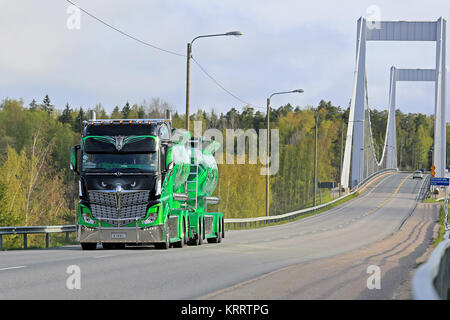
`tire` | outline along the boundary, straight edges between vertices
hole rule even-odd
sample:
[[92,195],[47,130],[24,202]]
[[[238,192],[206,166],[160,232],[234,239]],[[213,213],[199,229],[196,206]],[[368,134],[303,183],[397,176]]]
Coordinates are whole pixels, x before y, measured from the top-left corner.
[[221,237],[222,239],[225,238],[225,229],[224,220],[222,217],[222,233]]
[[189,237],[190,229],[190,223],[188,218],[188,227],[187,240],[187,244],[190,246],[194,246],[198,245],[198,239],[194,237],[195,238],[191,238]]
[[203,244],[204,234],[204,229],[203,225],[199,220],[199,224],[198,241],[198,245],[202,245]]
[[98,243],[81,243],[82,250],[96,250],[97,244]]
[[222,236],[221,228],[221,224],[219,221],[218,231],[216,233],[216,237],[214,238],[209,238],[207,239],[208,243],[220,243],[221,241],[221,237],[222,239],[221,234]]
[[183,248],[183,247],[186,242],[186,232],[184,220],[183,221],[182,228],[183,232],[181,240],[173,244],[173,247],[176,248]]
[[[184,244],[187,245],[189,241],[189,225],[188,223],[187,228],[184,228]],[[185,220],[183,220],[183,224],[186,225]]]
[[217,243],[221,243],[222,242],[223,226],[223,225],[220,221],[219,224],[219,229],[217,235]]

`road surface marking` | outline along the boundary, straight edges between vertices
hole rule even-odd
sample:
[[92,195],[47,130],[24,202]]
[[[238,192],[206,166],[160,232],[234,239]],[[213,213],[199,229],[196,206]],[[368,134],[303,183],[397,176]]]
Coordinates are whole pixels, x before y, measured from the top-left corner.
[[370,211],[365,214],[368,215],[374,212],[380,208],[382,207],[396,195],[399,191],[401,187],[407,180],[413,174],[411,174],[409,175],[403,179],[403,180],[399,185],[394,192],[390,197],[386,199],[376,207]]
[[0,271],[2,271],[14,269],[24,268],[27,266],[16,266],[12,267],[0,268]]
[[116,255],[110,254],[109,255],[105,255],[99,256],[94,257],[95,259],[107,257],[112,257]]

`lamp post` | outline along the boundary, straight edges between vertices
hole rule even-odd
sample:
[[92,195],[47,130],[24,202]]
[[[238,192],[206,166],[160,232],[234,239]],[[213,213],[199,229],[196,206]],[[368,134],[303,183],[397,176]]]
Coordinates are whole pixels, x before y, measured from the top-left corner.
[[314,195],[313,204],[314,208],[316,206],[317,190],[317,148],[318,128],[318,124],[319,116],[317,113],[315,116],[315,144],[314,163]]
[[189,125],[190,105],[190,61],[192,54],[192,45],[195,40],[201,38],[211,37],[224,36],[241,36],[243,32],[237,31],[233,31],[225,33],[217,34],[203,35],[195,37],[191,42],[187,44],[187,63],[186,84],[186,130],[189,131]]
[[[363,178],[364,164],[364,163],[361,165],[360,163],[360,177],[359,182],[360,184]],[[364,154],[364,148],[360,148],[360,159],[363,158]]]
[[298,89],[296,90],[272,93],[267,100],[267,108],[266,121],[267,125],[266,148],[266,216],[270,216],[269,197],[269,182],[270,184],[269,175],[269,159],[270,149],[269,151],[270,145],[270,101],[273,96],[276,95],[292,93],[302,93],[305,91],[302,89]]
[[344,126],[344,122],[342,123],[341,134],[341,139],[340,156],[340,162],[339,179],[339,197],[341,197],[342,181],[342,164],[343,158],[342,160],[343,152],[343,140]]

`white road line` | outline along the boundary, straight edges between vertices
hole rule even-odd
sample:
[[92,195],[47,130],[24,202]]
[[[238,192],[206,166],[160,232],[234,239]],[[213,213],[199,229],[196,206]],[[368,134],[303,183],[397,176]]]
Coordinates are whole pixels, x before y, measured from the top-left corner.
[[0,268],[0,271],[10,270],[15,269],[24,268],[27,266],[16,266],[12,267]]
[[93,257],[95,259],[107,257],[112,257],[116,255],[111,255],[113,254],[109,255],[105,255]]

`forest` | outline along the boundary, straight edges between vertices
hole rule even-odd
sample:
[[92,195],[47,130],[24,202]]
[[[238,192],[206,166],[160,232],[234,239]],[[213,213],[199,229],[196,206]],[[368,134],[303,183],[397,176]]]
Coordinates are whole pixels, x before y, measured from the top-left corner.
[[[159,98],[137,104],[124,103],[123,107],[116,106],[109,114],[101,104],[88,108],[73,108],[68,104],[60,108],[54,106],[47,94],[40,103],[34,100],[26,104],[23,100],[5,99],[0,103],[0,226],[45,225],[74,224],[75,220],[75,207],[78,195],[78,179],[69,169],[69,154],[71,146],[79,143],[83,126],[83,120],[87,120],[91,110],[95,111],[98,118],[162,118],[166,109],[173,111],[173,127],[184,128],[185,115],[177,112],[170,104]],[[314,194],[313,189],[315,127],[315,115],[319,115],[318,130],[318,181],[329,181],[339,183],[341,153],[347,127],[348,110],[322,100],[317,106],[294,107],[289,104],[271,109],[271,129],[278,129],[280,138],[280,165],[277,173],[270,178],[270,204],[271,214],[276,215],[311,206]],[[215,192],[222,200],[216,209],[224,212],[225,218],[265,216],[265,176],[260,174],[261,164],[219,164],[219,183]],[[430,167],[434,117],[416,113],[405,114],[397,109],[396,113],[398,161],[400,169],[412,170]],[[214,111],[199,110],[190,117],[191,121],[202,121],[203,129],[216,128],[223,132],[227,129],[265,129],[265,113],[248,106],[239,111],[232,107],[228,112],[219,114]],[[388,112],[372,109],[371,121],[376,153],[381,157]],[[320,201],[326,201],[330,191],[320,190]]]

